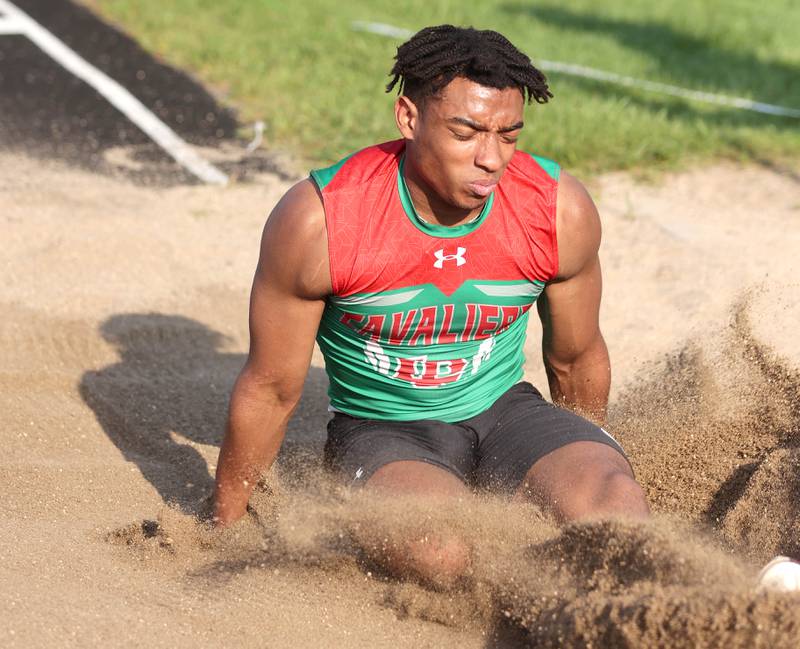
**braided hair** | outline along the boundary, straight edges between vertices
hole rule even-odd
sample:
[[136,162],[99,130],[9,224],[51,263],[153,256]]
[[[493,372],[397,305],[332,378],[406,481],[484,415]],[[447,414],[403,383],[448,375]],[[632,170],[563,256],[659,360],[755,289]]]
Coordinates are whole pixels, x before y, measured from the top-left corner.
[[464,77],[481,85],[499,89],[517,87],[529,104],[533,100],[540,104],[545,103],[553,96],[548,87],[545,75],[531,64],[530,59],[503,36],[495,31],[457,27],[447,24],[422,29],[398,48],[395,63],[390,73],[394,77],[385,89],[388,93],[397,85],[398,94],[404,94],[419,103],[439,92],[456,77]]

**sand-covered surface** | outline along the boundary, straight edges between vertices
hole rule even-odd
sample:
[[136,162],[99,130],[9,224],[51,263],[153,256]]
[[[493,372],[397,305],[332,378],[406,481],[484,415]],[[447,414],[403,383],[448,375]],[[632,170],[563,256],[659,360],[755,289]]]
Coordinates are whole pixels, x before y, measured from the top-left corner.
[[[797,333],[800,261],[800,183],[796,174],[726,164],[663,177],[651,185],[617,173],[591,183],[605,226],[603,328],[611,351],[614,377],[610,429],[624,443],[658,517],[652,524],[586,523],[559,530],[529,507],[478,499],[441,508],[405,502],[361,502],[327,484],[318,464],[326,419],[325,376],[316,355],[299,411],[292,421],[280,465],[255,500],[255,515],[221,535],[195,520],[211,487],[228,394],[247,347],[247,298],[264,219],[287,184],[267,175],[225,189],[204,187],[151,188],[7,153],[0,155],[0,436],[0,517],[0,642],[3,646],[294,647],[800,647],[800,596],[756,594],[752,584],[758,565],[777,553],[800,554],[800,346]],[[424,533],[444,528],[468,538],[474,549],[472,572],[455,592],[437,593],[391,580],[364,559],[355,540],[364,535],[384,543],[400,528]],[[535,322],[529,336],[529,376],[543,388]]]

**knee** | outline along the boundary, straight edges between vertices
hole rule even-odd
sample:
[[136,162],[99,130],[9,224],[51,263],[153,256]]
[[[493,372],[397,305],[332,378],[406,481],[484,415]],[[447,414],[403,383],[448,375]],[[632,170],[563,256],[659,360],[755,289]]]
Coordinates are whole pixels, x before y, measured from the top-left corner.
[[645,518],[649,516],[649,508],[642,488],[628,471],[618,468],[608,468],[604,470],[585,473],[578,482],[572,482],[569,489],[563,492],[561,498],[557,498],[551,505],[554,514],[562,521],[569,521],[596,518],[614,517],[635,518]]
[[617,516],[631,518],[644,518],[650,515],[649,509],[643,489],[629,472],[620,470],[612,470],[605,474],[601,479],[595,490],[591,510],[587,512],[586,516]]
[[455,537],[426,537],[405,543],[404,556],[401,564],[406,575],[417,579],[430,586],[446,589],[455,585],[457,581],[468,573],[471,563],[470,549],[464,541]]

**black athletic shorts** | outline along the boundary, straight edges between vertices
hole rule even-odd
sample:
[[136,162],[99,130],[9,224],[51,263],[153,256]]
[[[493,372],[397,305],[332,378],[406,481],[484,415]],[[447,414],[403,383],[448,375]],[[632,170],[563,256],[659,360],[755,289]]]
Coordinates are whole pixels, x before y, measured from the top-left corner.
[[606,431],[576,414],[547,402],[531,383],[522,382],[513,386],[483,413],[457,423],[447,423],[439,420],[391,421],[358,418],[337,412],[329,422],[325,454],[325,465],[344,481],[356,486],[363,484],[382,466],[391,462],[411,460],[428,462],[450,471],[464,482],[477,488],[511,493],[518,488],[531,466],[550,452],[576,441],[594,441],[610,446],[626,457],[621,447]]

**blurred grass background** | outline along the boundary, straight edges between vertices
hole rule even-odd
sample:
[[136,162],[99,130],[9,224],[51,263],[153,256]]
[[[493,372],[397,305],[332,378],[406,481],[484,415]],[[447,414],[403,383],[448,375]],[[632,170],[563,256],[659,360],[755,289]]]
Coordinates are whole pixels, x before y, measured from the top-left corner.
[[[172,64],[193,72],[238,110],[243,123],[264,120],[266,145],[288,150],[309,164],[329,163],[362,146],[397,137],[390,108],[394,97],[383,93],[399,40],[352,30],[353,20],[381,22],[412,30],[443,22],[499,30],[535,61],[542,59],[567,62],[697,90],[738,96],[800,109],[800,4],[795,0],[662,0],[578,0],[513,2],[488,0],[478,3],[450,0],[352,0],[344,4],[333,0],[278,1],[271,0],[84,0],[89,6],[136,37],[143,46]],[[583,174],[623,168],[666,168],[721,157],[751,160],[772,164],[800,157],[800,120],[709,105],[551,72],[548,76],[555,96],[549,105],[528,107],[520,147],[558,160],[564,166]]]

